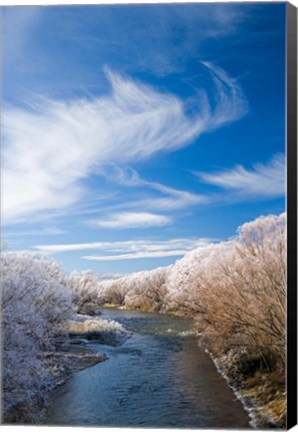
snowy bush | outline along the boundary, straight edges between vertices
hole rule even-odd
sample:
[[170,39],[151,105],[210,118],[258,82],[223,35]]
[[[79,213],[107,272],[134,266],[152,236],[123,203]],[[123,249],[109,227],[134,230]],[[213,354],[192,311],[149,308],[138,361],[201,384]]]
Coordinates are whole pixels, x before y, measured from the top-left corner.
[[68,320],[65,324],[65,330],[73,337],[75,336],[89,340],[95,340],[100,343],[111,345],[117,345],[123,343],[127,338],[130,334],[121,324],[112,320],[94,319],[88,319],[83,321],[73,320]]
[[84,313],[87,309],[87,304],[97,303],[99,302],[98,295],[98,278],[93,272],[89,271],[82,272],[73,272],[68,279],[68,286],[73,296],[73,301],[76,306],[76,311],[79,313]]
[[111,304],[120,305],[120,306],[124,305],[125,296],[129,286],[129,277],[123,277],[123,278],[107,280],[101,281],[98,286],[98,299],[99,303],[104,304]]
[[162,306],[166,292],[165,280],[166,280],[167,269],[163,268],[158,268],[154,270],[135,273],[125,280],[129,287],[126,292],[124,303],[126,308],[131,309],[139,309],[149,311],[158,311]]
[[28,254],[18,253],[1,253],[1,293],[2,315],[2,372],[3,406],[4,417],[10,418],[9,414],[13,408],[22,406],[27,408],[19,411],[23,413],[27,410],[27,415],[23,415],[22,420],[36,421],[39,415],[32,408],[37,398],[42,397],[51,385],[51,376],[46,366],[39,357],[39,353],[52,347],[51,339],[58,330],[63,319],[72,313],[71,295],[67,288],[66,279],[60,266],[55,262],[40,258],[35,258]]
[[95,276],[91,274],[76,275],[73,284],[80,299],[88,299],[101,304],[106,303],[123,306],[128,309],[138,309],[150,311],[177,312],[193,317],[197,328],[201,334],[201,341],[213,352],[242,349],[260,353],[268,367],[277,366],[283,368],[285,360],[285,325],[286,267],[286,213],[279,216],[261,217],[240,227],[235,237],[229,241],[200,247],[188,253],[170,267],[135,273],[112,280],[97,281]]
[[112,320],[94,319],[89,319],[84,321],[79,321],[71,320],[67,321],[66,328],[70,333],[77,334],[86,334],[94,332],[100,332],[104,331],[113,332],[124,332],[125,330],[121,324]]
[[268,368],[284,368],[285,356],[286,278],[286,214],[278,216],[261,217],[239,228],[237,237],[230,241],[203,247],[189,253],[174,265],[167,281],[168,292],[165,301],[164,310],[182,310],[192,315],[201,334],[201,340],[215,353],[243,349],[248,353],[258,353],[263,359]]
[[165,284],[168,268],[158,268],[153,270],[135,273],[115,279],[98,281],[95,275],[91,273],[86,274],[84,273],[71,275],[71,279],[70,287],[77,295],[80,302],[84,301],[91,301],[100,305],[107,304],[111,304],[119,306],[124,306],[128,309],[138,309],[150,311],[158,311],[163,304],[163,300],[166,293],[166,286]]
[[99,302],[121,305],[129,309],[136,309],[183,313],[193,318],[196,326],[201,335],[201,342],[214,353],[225,352],[231,350],[259,354],[269,369],[275,367],[284,368],[285,354],[286,238],[286,213],[278,216],[259,217],[254,221],[242,225],[234,238],[228,241],[200,247],[188,253],[173,265],[166,268],[160,268],[150,271],[139,272],[113,280],[101,281],[97,287],[98,291],[97,298]]

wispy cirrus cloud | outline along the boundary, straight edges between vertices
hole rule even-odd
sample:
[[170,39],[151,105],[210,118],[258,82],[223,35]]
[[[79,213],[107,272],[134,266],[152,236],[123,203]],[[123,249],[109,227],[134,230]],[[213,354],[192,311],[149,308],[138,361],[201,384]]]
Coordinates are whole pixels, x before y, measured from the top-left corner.
[[93,221],[94,225],[99,227],[115,229],[132,228],[139,228],[160,227],[164,226],[171,223],[171,218],[163,215],[154,214],[146,212],[120,212],[109,215],[104,219],[97,220]]
[[83,259],[89,261],[113,261],[138,259],[153,258],[171,257],[176,256],[182,256],[189,252],[188,250],[174,250],[170,251],[166,251],[148,252],[139,252],[127,254],[116,255],[86,256],[80,257]]
[[[147,182],[147,184],[150,188],[155,190],[161,193],[162,197],[148,198],[138,201],[137,205],[143,207],[161,210],[175,210],[199,204],[205,204],[209,202],[209,197],[205,195],[198,194],[183,190],[179,190],[159,183],[151,182]],[[131,203],[132,207],[135,203]]]
[[196,172],[195,174],[204,182],[221,188],[234,193],[234,198],[244,199],[248,199],[256,197],[267,198],[281,197],[284,196],[286,187],[286,179],[285,181],[286,169],[285,156],[281,154],[272,156],[274,157],[266,164],[256,163],[251,170],[247,169],[241,165],[239,165],[229,170],[224,170],[213,173]]
[[[154,258],[172,257],[177,256],[182,256],[194,249],[200,247],[210,244],[215,239],[204,238],[199,239],[175,239],[164,241],[147,241],[123,242],[116,248],[117,254],[109,255],[91,255],[83,256],[80,258],[89,261],[111,261],[130,260]],[[110,248],[110,252],[113,251],[113,246],[111,243]]]
[[215,239],[203,238],[196,239],[190,238],[179,238],[177,239],[173,239],[161,241],[147,240],[133,240],[125,241],[103,242],[80,243],[66,244],[40,245],[35,246],[34,249],[44,253],[53,253],[88,250],[100,250],[106,253],[117,253],[117,255],[130,254],[138,254],[142,253],[146,254],[157,253],[161,253],[159,254],[174,252],[178,250],[189,251],[197,247],[206,245]]
[[[103,166],[101,170],[101,175],[105,176],[110,181],[120,186],[123,186],[129,188],[145,188],[147,197],[136,200],[128,201],[119,205],[116,205],[116,208],[122,207],[129,208],[144,208],[152,210],[161,210],[165,211],[181,209],[198,204],[206,204],[209,200],[208,196],[187,191],[173,188],[163,184],[146,180],[140,177],[137,171],[129,167],[124,167],[114,164],[107,167]],[[154,196],[150,195],[150,191],[155,192]],[[155,195],[158,191],[158,196]]]
[[41,227],[38,229],[30,229],[23,231],[24,230],[20,231],[19,230],[15,231],[8,231],[6,232],[6,236],[7,238],[16,237],[39,236],[51,236],[55,235],[59,236],[60,235],[66,234],[69,232],[65,229],[63,229],[56,227]]
[[[3,214],[5,223],[14,223],[28,220],[28,215],[36,217],[47,212],[70,208],[83,197],[87,195],[88,187],[84,181],[92,174],[97,173],[101,166],[112,163],[126,163],[147,159],[159,152],[170,152],[188,145],[202,134],[235,120],[244,115],[247,110],[247,104],[239,85],[223,71],[209,63],[204,64],[214,79],[216,105],[212,104],[205,91],[198,102],[196,114],[187,116],[184,102],[175,95],[162,93],[149,86],[120,75],[107,69],[106,74],[111,86],[111,92],[98,98],[63,101],[57,101],[41,98],[36,102],[28,104],[28,109],[7,106],[3,111]],[[160,201],[159,209],[171,203]],[[183,199],[192,197],[186,193]]]

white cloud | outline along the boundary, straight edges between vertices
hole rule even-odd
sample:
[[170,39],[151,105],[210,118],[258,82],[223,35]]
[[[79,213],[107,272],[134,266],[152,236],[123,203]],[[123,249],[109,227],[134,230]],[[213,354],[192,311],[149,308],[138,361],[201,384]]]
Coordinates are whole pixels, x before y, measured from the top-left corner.
[[53,227],[42,227],[39,229],[34,229],[23,231],[7,231],[5,232],[5,236],[9,238],[12,237],[17,237],[38,236],[49,236],[67,234],[68,232],[67,230],[59,228]]
[[158,191],[166,196],[159,198],[150,198],[142,200],[137,203],[138,206],[162,210],[174,210],[179,209],[198,204],[203,204],[208,202],[209,198],[206,196],[193,193],[188,191],[178,190],[162,184],[158,183],[150,182],[145,182],[149,187]]
[[235,120],[243,116],[248,111],[248,104],[243,93],[241,88],[235,79],[230,78],[225,71],[218,67],[216,67],[210,62],[202,62],[208,69],[212,75],[215,85],[216,90],[214,96],[216,103],[211,114],[210,112],[205,127],[209,130],[215,129],[225,124]]
[[147,252],[139,252],[135,253],[118,255],[86,256],[80,257],[83,259],[89,261],[108,261],[129,260],[133,259],[156,258],[167,257],[178,256],[182,256],[189,252],[188,250],[174,250],[173,251],[169,251]]
[[221,171],[216,173],[196,173],[200,179],[207,183],[235,192],[239,198],[264,197],[279,197],[285,194],[286,183],[285,178],[286,171],[285,160],[285,156],[280,154],[275,156],[266,164],[255,164],[251,170],[249,170],[240,165],[230,170]]
[[206,203],[210,200],[207,196],[173,188],[157,182],[153,182],[142,179],[136,171],[129,167],[121,167],[114,164],[108,167],[102,167],[101,172],[107,179],[119,185],[127,187],[144,187],[148,190],[158,191],[162,196],[155,197],[150,196],[140,200],[128,201],[116,207],[135,208],[133,207],[144,208],[152,210],[173,210],[185,208],[193,205]]
[[247,106],[240,87],[222,71],[209,63],[204,63],[214,78],[217,104],[211,107],[206,94],[198,102],[197,113],[193,116],[186,116],[184,103],[176,96],[159,92],[153,88],[107,70],[106,73],[111,85],[112,93],[90,100],[84,99],[61,102],[40,98],[38,103],[31,103],[28,109],[12,107],[3,110],[3,199],[2,208],[5,224],[28,220],[29,216],[37,217],[42,213],[64,209],[80,201],[87,193],[85,180],[102,166],[112,163],[124,163],[146,159],[158,152],[174,151],[187,145],[201,134],[238,118],[246,112]]
[[119,213],[114,213],[110,215],[105,219],[94,221],[94,225],[101,227],[117,229],[118,228],[148,228],[153,226],[160,227],[168,224],[172,221],[169,217],[145,212],[123,212]]
[[112,243],[105,250],[109,252],[114,251],[119,253],[111,255],[90,255],[81,257],[82,259],[90,261],[112,261],[137,259],[170,257],[177,256],[182,256],[196,248],[210,244],[211,240],[207,238],[195,239],[180,239],[175,239],[163,241],[140,241],[118,242],[117,246]]
[[34,248],[41,252],[51,253],[87,250],[101,250],[106,252],[123,253],[137,253],[144,252],[144,253],[172,251],[177,250],[185,250],[189,251],[200,246],[203,246],[210,243],[212,239],[207,238],[193,239],[182,238],[180,239],[173,239],[161,241],[145,240],[137,240],[109,242],[94,242],[90,243],[68,244],[40,245],[35,246]]

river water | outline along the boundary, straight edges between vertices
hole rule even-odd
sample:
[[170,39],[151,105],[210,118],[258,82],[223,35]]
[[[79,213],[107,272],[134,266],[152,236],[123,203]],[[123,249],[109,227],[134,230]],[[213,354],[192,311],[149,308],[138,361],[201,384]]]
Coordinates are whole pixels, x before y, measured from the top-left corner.
[[53,391],[47,412],[46,425],[59,425],[133,427],[172,428],[249,428],[249,417],[225,381],[219,374],[209,356],[198,346],[196,337],[190,332],[191,324],[187,319],[173,316],[115,309],[102,309],[101,318],[118,321],[134,334],[123,345],[116,347],[98,345],[99,351],[107,354],[110,359],[79,372],[64,384]]

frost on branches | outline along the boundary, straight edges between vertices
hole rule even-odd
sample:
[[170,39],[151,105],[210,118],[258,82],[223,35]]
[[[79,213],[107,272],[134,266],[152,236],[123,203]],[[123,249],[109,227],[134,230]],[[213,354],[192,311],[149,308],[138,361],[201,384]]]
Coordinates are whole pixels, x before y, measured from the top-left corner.
[[2,321],[2,411],[8,419],[12,409],[20,406],[20,412],[25,413],[19,421],[38,421],[39,412],[35,408],[36,400],[41,398],[52,385],[51,375],[46,365],[40,358],[40,352],[51,349],[51,339],[58,330],[61,322],[70,315],[73,309],[70,291],[67,289],[65,276],[59,264],[48,260],[33,258],[30,254],[14,253],[2,253],[1,258],[1,285]]
[[[92,296],[100,304],[108,303],[122,306],[128,309],[137,309],[166,312],[183,313],[193,318],[197,329],[201,335],[201,343],[213,353],[226,352],[230,350],[259,353],[268,368],[278,367],[283,369],[285,360],[285,341],[286,249],[286,213],[277,216],[261,217],[240,227],[235,237],[228,241],[200,247],[188,253],[172,266],[136,273],[113,280],[105,280],[96,284],[96,292],[92,289]],[[75,290],[80,291],[78,285]]]
[[[237,377],[241,373],[248,376],[250,369],[278,373],[282,382],[285,371],[286,261],[286,213],[278,216],[261,217],[240,227],[236,236],[228,241],[200,247],[188,253],[172,266],[137,273],[108,280],[100,280],[93,272],[74,273],[67,279],[58,264],[49,260],[34,258],[30,254],[12,253],[3,253],[1,259],[3,370],[3,406],[5,413],[17,406],[25,405],[32,418],[36,415],[33,408],[35,397],[44,394],[44,390],[51,387],[51,376],[39,353],[51,348],[51,341],[63,321],[69,319],[74,312],[89,315],[98,315],[96,307],[107,304],[133,309],[188,314],[193,320],[195,328],[200,333],[200,343],[218,358],[229,358],[233,367],[237,363]],[[285,409],[283,396],[279,410],[281,420]]]
[[127,276],[121,277],[114,279],[99,281],[97,277],[91,272],[73,273],[69,279],[69,286],[74,294],[76,303],[78,310],[81,309],[83,304],[93,304],[102,305],[106,304],[118,306],[125,306],[126,309],[137,309],[151,311],[159,311],[163,302],[166,291],[165,281],[169,268],[158,268],[151,271],[146,271],[134,273]]

